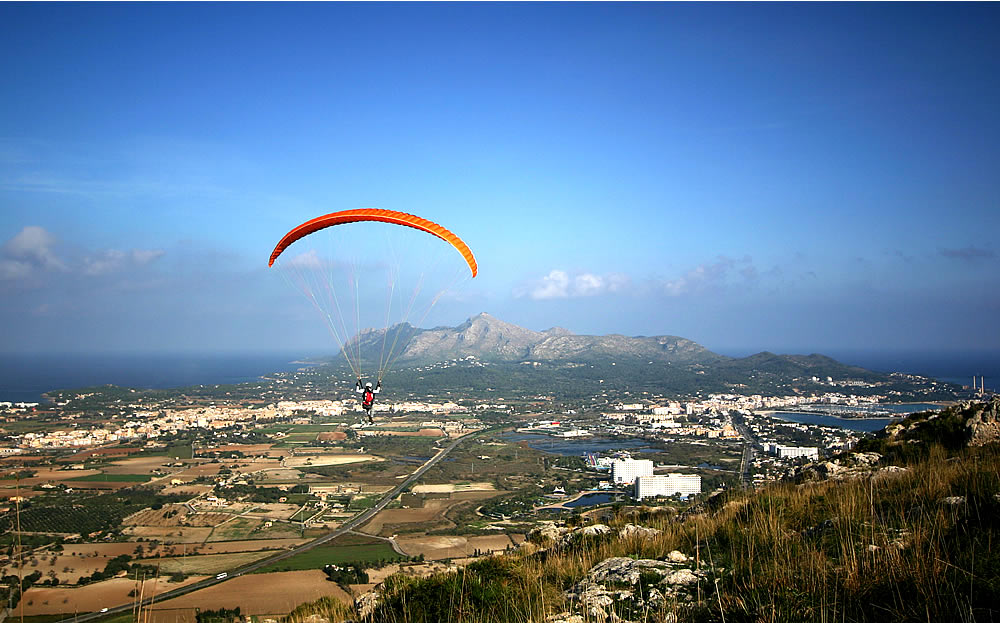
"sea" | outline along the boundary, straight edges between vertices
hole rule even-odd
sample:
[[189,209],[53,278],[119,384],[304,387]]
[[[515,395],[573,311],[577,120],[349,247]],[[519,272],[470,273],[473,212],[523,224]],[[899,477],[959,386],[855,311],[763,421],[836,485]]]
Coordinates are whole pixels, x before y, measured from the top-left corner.
[[[0,401],[39,402],[44,391],[109,384],[140,388],[162,388],[247,382],[269,373],[295,370],[303,367],[302,361],[316,354],[283,352],[235,354],[61,354],[47,352],[31,354],[0,354]],[[984,376],[987,389],[1000,389],[1000,352],[955,353],[907,352],[874,352],[846,351],[825,353],[841,362],[883,372],[902,372],[925,375],[948,382],[971,386],[973,376]]]
[[986,389],[1000,390],[1000,351],[977,351],[969,352],[947,351],[868,351],[846,350],[822,353],[842,363],[859,366],[871,370],[882,372],[900,372],[921,375],[960,385],[971,385],[973,376],[985,378]]
[[112,384],[125,387],[162,389],[198,385],[230,384],[254,381],[264,375],[276,372],[293,371],[307,366],[302,361],[307,356],[300,353],[197,354],[69,354],[40,353],[36,354],[0,354],[0,401],[21,402],[41,402],[43,393],[52,390]]

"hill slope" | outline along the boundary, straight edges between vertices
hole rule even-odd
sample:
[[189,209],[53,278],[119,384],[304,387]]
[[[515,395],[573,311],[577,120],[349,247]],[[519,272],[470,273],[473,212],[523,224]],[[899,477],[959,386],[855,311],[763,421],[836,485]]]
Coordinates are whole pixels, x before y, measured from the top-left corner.
[[[796,484],[785,480],[756,491],[730,491],[718,494],[678,515],[669,508],[638,507],[598,510],[575,522],[544,522],[530,534],[528,543],[511,554],[479,560],[458,571],[421,579],[393,576],[378,591],[359,600],[364,621],[526,622],[639,621],[915,621],[940,620],[991,621],[1000,617],[1000,550],[992,546],[1000,540],[1000,447],[996,442],[1000,398],[987,405],[967,404],[936,414],[917,414],[880,440],[889,447],[921,447],[920,453],[858,453],[837,459],[852,466],[844,477]],[[941,429],[957,432],[945,445],[935,439]]]

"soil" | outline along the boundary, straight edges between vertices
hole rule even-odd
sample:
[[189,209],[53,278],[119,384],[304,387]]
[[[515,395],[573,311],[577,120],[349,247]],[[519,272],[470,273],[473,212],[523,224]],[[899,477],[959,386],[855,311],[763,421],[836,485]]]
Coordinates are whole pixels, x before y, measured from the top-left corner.
[[152,609],[202,608],[201,610],[239,607],[244,615],[287,613],[302,603],[313,601],[325,595],[333,595],[347,603],[353,603],[352,597],[334,583],[327,581],[325,574],[319,570],[307,570],[246,575],[155,605]]
[[[200,545],[198,551],[203,554],[212,554],[285,549],[307,542],[309,539],[292,538],[290,539],[263,539],[217,542],[211,542]],[[181,554],[182,550],[181,546],[171,546],[164,549],[164,555],[176,556]]]
[[468,491],[495,491],[495,486],[491,482],[479,482],[478,483],[460,484],[424,484],[413,486],[412,493],[446,493]]
[[159,457],[136,457],[113,462],[101,470],[109,474],[152,474],[153,471],[171,471],[171,469],[164,466],[173,461],[170,457],[157,456]]
[[214,489],[213,485],[184,484],[180,485],[176,485],[166,487],[160,492],[164,495],[178,495],[194,497],[210,492]]
[[201,543],[210,535],[213,529],[206,527],[172,527],[128,526],[123,528],[123,533],[133,538],[155,539],[167,543]]
[[432,560],[441,560],[471,556],[477,549],[483,552],[501,552],[517,544],[505,534],[467,537],[459,536],[400,536],[395,539],[405,553],[412,555],[424,555],[425,559]]
[[290,468],[295,468],[307,466],[317,466],[340,465],[370,461],[378,461],[385,460],[372,455],[360,454],[328,454],[326,455],[296,456],[291,458],[285,459],[284,466]]
[[[133,580],[126,578],[116,578],[80,587],[69,588],[31,587],[24,595],[24,615],[29,616],[48,614],[97,612],[105,607],[111,607],[131,603],[133,599],[128,593],[137,588],[138,584]],[[143,583],[142,591],[144,596],[164,592],[204,578],[192,577],[181,583],[170,583],[163,580],[148,580]]]

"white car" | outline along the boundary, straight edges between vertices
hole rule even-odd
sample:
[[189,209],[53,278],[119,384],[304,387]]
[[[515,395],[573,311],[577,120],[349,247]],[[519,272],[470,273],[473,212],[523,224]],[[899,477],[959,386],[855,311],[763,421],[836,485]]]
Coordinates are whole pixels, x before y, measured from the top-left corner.
[[228,573],[224,572],[222,573],[220,573],[215,577],[220,580],[228,577]]

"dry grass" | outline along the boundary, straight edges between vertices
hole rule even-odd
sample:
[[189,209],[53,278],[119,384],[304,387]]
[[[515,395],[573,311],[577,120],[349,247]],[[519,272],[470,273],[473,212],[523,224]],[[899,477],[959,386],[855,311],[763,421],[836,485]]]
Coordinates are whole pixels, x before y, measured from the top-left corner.
[[666,603],[661,610],[645,612],[643,621],[661,621],[676,616],[681,620],[772,621],[877,621],[938,620],[987,621],[1000,617],[1000,552],[992,548],[1000,532],[1000,448],[966,450],[953,458],[938,450],[900,475],[799,485],[777,484],[756,492],[734,493],[726,504],[679,522],[665,513],[630,512],[611,519],[613,526],[632,521],[663,530],[651,539],[585,538],[567,549],[536,554],[521,552],[483,570],[477,563],[449,579],[439,575],[427,580],[391,580],[386,587],[392,597],[378,616],[381,621],[428,621],[416,608],[433,608],[436,599],[476,600],[478,595],[503,596],[503,609],[453,610],[452,621],[543,621],[547,615],[571,609],[562,592],[576,583],[598,562],[618,556],[662,559],[675,548],[706,563],[714,574],[697,588],[698,604]]

